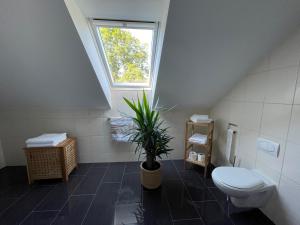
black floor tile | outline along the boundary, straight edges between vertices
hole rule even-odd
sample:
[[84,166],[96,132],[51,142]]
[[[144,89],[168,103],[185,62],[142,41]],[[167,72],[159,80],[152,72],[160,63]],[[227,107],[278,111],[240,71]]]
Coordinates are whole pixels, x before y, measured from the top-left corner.
[[237,213],[247,211],[251,210],[248,208],[238,208],[233,205],[230,200],[230,198],[227,202],[227,196],[217,188],[209,188],[209,190],[214,196],[218,201],[219,203],[223,208],[227,215],[229,215],[233,213]]
[[119,194],[118,203],[121,204],[140,203],[142,199],[141,196],[141,189],[142,189],[140,181],[140,174],[138,173],[132,173],[130,174],[126,174],[124,175],[121,187]]
[[[196,172],[203,177],[204,175],[204,167],[199,166],[188,162],[186,162],[185,166],[186,170],[192,170]],[[209,169],[207,175],[208,175],[207,178],[209,175]]]
[[102,183],[92,204],[85,220],[84,223],[86,225],[113,224],[114,220],[115,212],[115,202],[117,201],[118,193],[120,187],[120,183]]
[[201,216],[201,217],[204,221],[206,225],[233,225],[231,221],[226,215],[223,210],[217,202],[218,201],[206,201],[204,202],[196,202],[195,204],[197,208],[197,210]]
[[93,163],[91,167],[92,168],[105,168],[109,167],[110,163]]
[[203,180],[206,186],[209,187],[216,187],[214,183],[213,182],[212,178],[207,178]]
[[59,211],[47,211],[43,212],[32,212],[21,225],[50,225],[51,223],[54,219],[55,218]]
[[162,161],[163,181],[162,185],[159,189],[150,191],[142,188],[140,181],[139,162],[115,163],[102,163],[80,164],[79,169],[75,170],[70,177],[69,182],[62,182],[61,179],[53,180],[36,181],[33,185],[28,185],[26,167],[7,167],[0,170],[0,225],[21,224],[48,224],[55,221],[56,224],[94,224],[107,225],[111,224],[134,225],[222,225],[226,225],[234,223],[234,225],[274,225],[259,209],[244,209],[235,207],[218,188],[214,186],[211,178],[203,178],[203,168],[196,166],[189,166],[185,170],[182,159],[174,161]]
[[203,181],[203,179],[196,171],[190,170],[186,170],[188,171],[183,171],[179,173],[180,175],[180,176],[186,185],[189,185],[201,188],[207,187],[206,186]]
[[106,173],[103,182],[121,182],[123,176],[125,165],[124,163],[112,163],[108,168],[108,169]]
[[96,194],[97,189],[105,173],[106,169],[107,168],[92,168],[83,179],[75,190],[73,194],[75,195],[90,194]]
[[195,201],[200,201],[215,200],[215,198],[214,197],[206,187],[204,183],[202,178],[199,176],[197,172],[193,171],[184,171],[179,173],[192,200]]
[[99,176],[103,177],[107,170],[108,170],[108,166],[104,167],[91,167],[88,172],[86,176]]
[[76,168],[76,169],[72,171],[71,175],[86,175],[91,167],[92,167],[93,164],[89,163],[80,163],[79,165],[78,163],[78,168]]
[[60,210],[73,192],[74,190],[80,182],[84,177],[82,176],[72,176],[67,183],[59,183],[43,200],[35,209],[40,211],[43,210]]
[[176,221],[175,220],[174,225],[204,225],[203,221],[200,219],[194,219],[190,220],[184,220]]
[[3,197],[0,198],[0,215],[2,214],[4,210],[5,210],[15,202],[19,199],[16,198],[12,198],[3,196]]
[[180,171],[184,171],[188,168],[185,166],[185,164],[184,160],[173,160],[174,166],[176,167],[177,171],[182,172]]
[[62,183],[63,180],[60,178],[56,179],[50,179],[38,180],[34,181],[34,183],[30,186],[54,186],[59,183]]
[[272,221],[265,216],[260,210],[256,209],[252,209],[247,211],[236,213],[231,214],[230,216],[235,225],[274,225]]
[[6,190],[2,190],[4,191],[0,193],[0,197],[18,198],[22,196],[30,191],[30,186],[26,183],[27,184],[23,184],[11,185],[6,188]]
[[142,216],[144,225],[172,225],[172,220],[168,206],[166,195],[163,192],[162,188],[159,189],[154,191],[143,190]]
[[67,189],[68,194],[70,194],[74,192],[74,191],[80,183],[84,178],[84,176],[72,176],[74,177],[70,177],[68,182],[61,182],[57,184],[57,186],[61,186],[65,187],[66,191]]
[[210,191],[218,201],[221,205],[225,207],[227,203],[227,198],[226,194],[225,194],[218,189],[219,188],[214,187],[212,188],[208,188]]
[[192,200],[195,201],[204,201],[215,200],[214,198],[207,188],[201,188],[189,186],[187,188],[188,192],[190,195]]
[[52,188],[53,187],[44,186],[42,187],[32,188],[32,190],[26,195],[17,201],[0,216],[0,224],[2,225],[17,224],[21,222],[34,208],[46,195]]
[[26,184],[24,185],[28,184],[27,173],[26,167],[24,166],[10,166],[2,169],[1,168],[0,175],[0,189],[5,188],[9,186],[15,185]]
[[142,203],[135,203],[131,204],[117,204],[115,208],[115,219],[114,224],[127,225],[144,225],[143,214],[144,213]]
[[168,180],[176,179],[180,179],[179,175],[175,167],[172,162],[173,161],[169,161],[166,160],[162,161],[161,162],[162,170],[163,174],[162,172],[163,179]]
[[53,224],[56,225],[60,224],[63,225],[80,225],[84,219],[86,215],[88,209],[92,201],[93,197],[94,196],[72,196],[62,210],[58,215],[55,220]]
[[141,162],[139,161],[137,162],[127,162],[126,164],[125,173],[139,173],[140,169],[140,164]]
[[194,207],[193,203],[188,194],[183,184],[180,180],[168,180],[163,183],[163,188],[167,198],[169,204],[172,217],[174,220],[187,219],[199,218],[199,217]]

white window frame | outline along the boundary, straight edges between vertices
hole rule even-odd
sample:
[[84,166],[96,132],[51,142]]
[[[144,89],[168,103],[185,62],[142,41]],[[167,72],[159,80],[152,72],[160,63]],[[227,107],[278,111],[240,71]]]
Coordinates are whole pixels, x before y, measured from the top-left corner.
[[[104,62],[105,68],[109,78],[112,88],[117,89],[151,89],[153,81],[153,72],[156,53],[157,36],[158,28],[158,23],[154,22],[127,21],[111,20],[92,19],[91,21],[92,27],[98,47],[102,58]],[[125,28],[142,29],[153,30],[153,33],[151,49],[151,56],[149,78],[149,84],[141,83],[117,83],[114,81],[111,73],[109,64],[106,57],[105,51],[100,34],[98,31],[98,27],[114,27]]]

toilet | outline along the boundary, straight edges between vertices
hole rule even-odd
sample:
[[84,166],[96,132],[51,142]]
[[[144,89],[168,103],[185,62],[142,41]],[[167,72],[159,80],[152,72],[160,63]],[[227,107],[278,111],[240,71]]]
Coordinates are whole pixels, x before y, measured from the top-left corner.
[[[264,206],[270,198],[275,187],[275,183],[262,174],[257,170],[250,170],[245,168],[225,166],[214,168],[212,174],[212,178],[215,185],[230,198],[231,202],[237,207],[259,208]],[[226,157],[229,162],[234,166],[235,162],[235,137],[236,132],[231,129],[228,129],[227,138],[226,153]],[[231,158],[234,158],[232,162]]]
[[266,177],[261,174],[256,170],[250,170],[245,168],[233,167],[219,167],[214,169],[212,173],[212,178],[215,185],[230,198],[231,202],[237,207],[248,207],[259,208],[264,206],[270,198],[275,187],[274,183]]

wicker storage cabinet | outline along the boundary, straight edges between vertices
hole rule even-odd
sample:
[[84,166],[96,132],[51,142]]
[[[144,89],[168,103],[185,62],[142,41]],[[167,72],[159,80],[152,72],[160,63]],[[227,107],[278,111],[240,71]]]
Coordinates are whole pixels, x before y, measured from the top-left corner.
[[27,170],[29,185],[35,180],[48,179],[63,178],[64,181],[68,181],[68,176],[77,165],[76,144],[76,138],[68,138],[56,146],[52,147],[42,147],[24,148],[25,153],[27,160]]

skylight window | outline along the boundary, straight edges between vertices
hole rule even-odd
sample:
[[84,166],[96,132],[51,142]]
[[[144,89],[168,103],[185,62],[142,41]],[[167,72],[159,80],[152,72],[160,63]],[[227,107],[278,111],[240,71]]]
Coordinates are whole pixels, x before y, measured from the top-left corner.
[[156,27],[154,23],[129,22],[117,21],[112,21],[94,20],[93,22],[95,31],[97,35],[98,41],[102,55],[106,63],[106,68],[109,75],[113,87],[149,87],[151,82],[153,58],[154,54],[154,39]]

